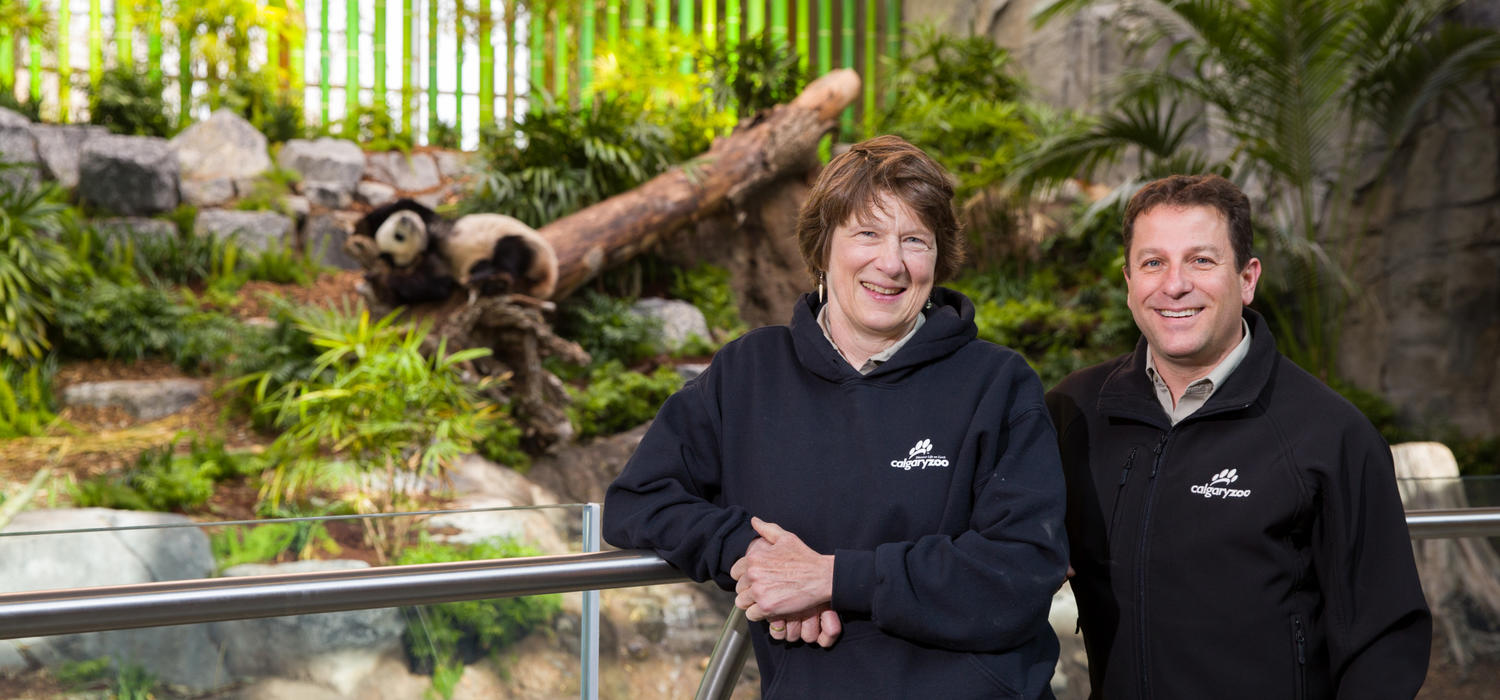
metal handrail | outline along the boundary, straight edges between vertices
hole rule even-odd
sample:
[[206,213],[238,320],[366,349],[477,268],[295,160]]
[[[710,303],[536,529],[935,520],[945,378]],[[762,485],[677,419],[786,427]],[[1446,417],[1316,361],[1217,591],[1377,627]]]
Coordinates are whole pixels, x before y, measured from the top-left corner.
[[1410,536],[1417,539],[1500,536],[1500,506],[1479,508],[1416,510],[1407,512],[1406,518]]

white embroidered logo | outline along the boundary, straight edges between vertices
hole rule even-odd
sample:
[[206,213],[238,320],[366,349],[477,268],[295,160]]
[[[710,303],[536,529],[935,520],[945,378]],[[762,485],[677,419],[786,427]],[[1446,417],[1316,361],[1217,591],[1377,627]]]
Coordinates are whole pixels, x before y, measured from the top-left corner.
[[930,439],[921,439],[909,450],[907,458],[892,460],[890,466],[909,471],[914,468],[925,469],[929,467],[949,467],[949,462],[946,457],[932,454],[934,448]]
[[1191,486],[1190,490],[1193,494],[1200,495],[1206,498],[1241,498],[1250,497],[1252,489],[1240,489],[1228,488],[1229,484],[1236,482],[1239,477],[1236,469],[1224,469],[1215,474],[1207,484]]

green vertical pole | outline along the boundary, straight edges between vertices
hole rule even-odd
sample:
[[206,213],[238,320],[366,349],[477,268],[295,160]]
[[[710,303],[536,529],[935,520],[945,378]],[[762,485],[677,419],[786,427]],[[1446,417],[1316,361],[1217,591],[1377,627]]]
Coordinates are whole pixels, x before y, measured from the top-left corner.
[[670,14],[672,0],[656,0],[654,7],[653,28],[659,36],[665,37],[670,25]]
[[403,0],[402,11],[402,55],[401,78],[401,121],[403,133],[414,137],[415,131],[413,102],[414,94],[416,63],[414,0]]
[[[33,29],[30,33],[28,42],[30,50],[29,83],[32,103],[37,104],[41,98],[42,42],[40,29]],[[67,37],[67,10],[66,3],[61,4],[57,32],[60,37]],[[58,68],[60,73],[66,70],[67,41],[59,41],[58,58]],[[32,17],[41,17],[41,0],[31,0],[29,10]]]
[[798,57],[798,69],[805,76],[808,70],[810,61],[810,29],[811,21],[809,0],[796,0],[796,18],[797,26],[796,50]]
[[765,30],[765,0],[749,0],[747,7],[747,17],[746,36],[753,38],[758,37],[763,39],[762,35]]
[[[464,17],[465,7],[464,0],[455,0],[455,18],[454,27],[455,49],[454,92],[455,99],[454,128],[458,133],[462,134],[464,94],[463,87],[463,71],[466,39],[464,25]],[[433,33],[435,44],[436,29]],[[435,6],[437,0],[431,0]]]
[[386,54],[387,30],[386,23],[388,11],[387,0],[374,0],[374,33],[373,37],[374,77],[372,107],[383,114],[387,113],[386,77],[387,65]]
[[327,126],[330,120],[330,97],[331,91],[330,68],[332,60],[331,53],[330,8],[330,0],[320,0],[320,37],[319,41],[320,51],[319,57],[320,117],[320,124]]
[[778,48],[786,45],[788,34],[787,22],[788,18],[788,9],[786,0],[771,0],[771,9],[770,35],[772,46]]
[[192,85],[193,80],[191,58],[193,49],[192,44],[195,26],[187,26],[179,30],[178,82],[180,102],[179,121],[179,126],[184,127],[188,125],[191,119]]
[[742,10],[740,0],[726,0],[725,15],[725,40],[728,47],[728,59],[732,77],[738,66],[738,55],[737,51],[741,40],[741,20]]
[[[359,70],[359,40],[360,32],[359,3],[355,0],[346,0],[346,20],[345,39],[346,61],[345,110],[346,115],[353,114],[360,106],[359,85],[360,81]],[[345,134],[346,137],[353,137],[353,134]]]
[[438,88],[438,73],[437,69],[438,57],[438,44],[437,40],[438,26],[437,0],[427,0],[427,28],[425,34],[427,43],[428,69],[427,92],[426,101],[428,117],[428,139],[430,144],[432,134],[436,129],[439,121],[437,114]]
[[717,11],[717,2],[713,0],[704,0],[702,8],[703,15],[702,22],[702,29],[703,41],[705,48],[711,51],[717,46],[717,26],[718,22]]
[[123,66],[131,66],[133,62],[133,19],[129,0],[115,0],[115,39],[119,64]]
[[530,102],[532,112],[540,109],[542,102],[541,98],[546,89],[545,84],[545,67],[544,50],[545,18],[542,14],[543,8],[534,5],[530,8],[529,35],[530,89],[532,97]]
[[645,0],[629,0],[628,15],[627,36],[634,45],[639,47],[642,41],[646,20]]
[[864,95],[863,115],[864,137],[868,138],[873,135],[876,112],[876,83],[877,71],[876,58],[879,53],[879,46],[877,32],[878,0],[866,0],[865,13],[865,35],[862,45],[864,56],[864,73],[862,84]]
[[304,2],[289,3],[288,11],[294,13],[292,31],[288,39],[289,61],[289,77],[288,82],[293,92],[301,100],[304,94],[306,62],[305,52],[306,44],[306,6]]
[[154,5],[148,15],[148,73],[153,82],[162,79],[163,41],[161,29],[162,18],[161,5]]
[[621,14],[619,0],[607,0],[606,6],[605,49],[607,53],[614,53],[618,51],[619,27]]
[[517,72],[517,33],[519,0],[507,0],[504,4],[503,22],[505,37],[504,57],[505,63],[504,87],[505,93],[505,117],[508,125],[514,125],[517,120],[516,107],[517,91],[516,86]]
[[480,129],[494,125],[494,53],[492,41],[493,37],[493,21],[491,0],[479,0],[478,9],[477,42],[479,54],[479,111]]
[[560,104],[571,104],[568,93],[567,24],[568,19],[565,5],[559,4],[554,9],[554,26],[553,87],[553,92]]
[[581,19],[578,63],[580,100],[586,106],[592,102],[592,62],[594,58],[595,24],[595,8],[592,0],[581,0],[579,7]]
[[89,74],[91,89],[97,91],[103,72],[103,52],[102,5],[101,0],[90,0],[89,33]]
[[14,72],[15,66],[13,53],[15,48],[13,32],[8,28],[0,28],[0,89],[7,90],[12,90],[14,85]]
[[[886,0],[886,54],[889,60],[889,65],[893,67],[901,55],[901,41],[900,0]],[[891,104],[895,96],[892,88],[887,80],[886,92],[884,98],[887,105]]]
[[832,67],[831,57],[832,37],[832,17],[831,0],[818,3],[819,13],[818,17],[817,44],[817,74],[820,76],[828,73]]
[[[678,0],[677,7],[677,26],[684,37],[691,37],[694,32],[694,0]],[[689,56],[684,56],[679,63],[679,72],[683,74],[689,74],[693,72],[693,59]]]
[[[855,69],[854,37],[855,33],[855,5],[854,0],[841,0],[841,68]],[[840,121],[840,134],[847,139],[852,135],[853,125],[853,107],[849,106],[842,111]]]

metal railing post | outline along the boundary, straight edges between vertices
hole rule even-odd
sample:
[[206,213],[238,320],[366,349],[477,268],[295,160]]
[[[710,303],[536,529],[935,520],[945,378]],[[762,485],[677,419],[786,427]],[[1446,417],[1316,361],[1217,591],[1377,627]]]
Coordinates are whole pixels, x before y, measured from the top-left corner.
[[748,623],[743,612],[736,607],[731,607],[695,696],[695,700],[727,700],[731,697],[733,690],[751,649],[748,637]]
[[[583,599],[581,619],[581,675],[580,692],[583,700],[598,700],[600,591],[596,589],[582,591]],[[599,552],[601,545],[601,506],[593,502],[583,505],[583,548],[586,553]]]

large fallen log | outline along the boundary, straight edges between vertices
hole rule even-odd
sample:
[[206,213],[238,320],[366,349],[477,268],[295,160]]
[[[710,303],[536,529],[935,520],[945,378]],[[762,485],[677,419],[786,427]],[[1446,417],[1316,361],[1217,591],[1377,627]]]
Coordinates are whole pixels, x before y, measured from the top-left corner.
[[559,278],[553,298],[563,298],[602,270],[630,259],[665,235],[712,214],[728,203],[737,206],[753,196],[759,188],[784,175],[805,172],[816,166],[818,140],[836,126],[837,115],[859,95],[860,80],[853,70],[839,69],[814,80],[793,102],[772,108],[742,122],[732,134],[716,140],[708,152],[629,191],[544,225],[539,231],[555,249],[559,260]]

